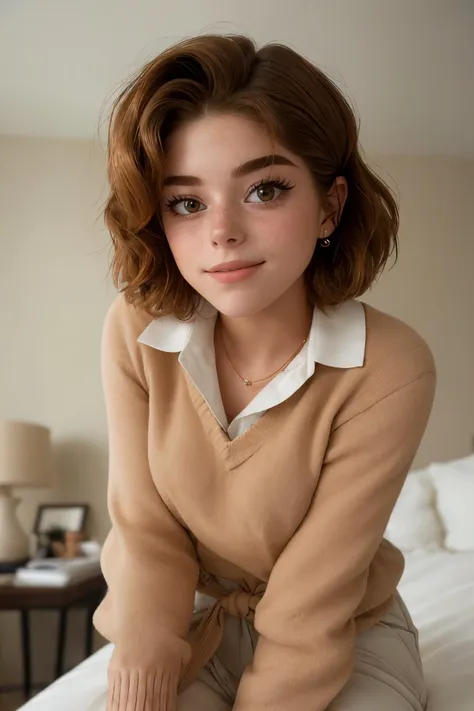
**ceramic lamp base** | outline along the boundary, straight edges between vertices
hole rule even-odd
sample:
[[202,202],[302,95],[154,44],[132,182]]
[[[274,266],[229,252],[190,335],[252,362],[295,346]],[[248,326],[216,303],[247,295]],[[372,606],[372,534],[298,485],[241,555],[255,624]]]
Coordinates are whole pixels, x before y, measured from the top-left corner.
[[21,526],[18,520],[16,512],[19,500],[12,496],[10,487],[0,486],[0,562],[4,564],[8,563],[15,564],[19,561],[27,559],[29,552],[29,544],[28,537]]

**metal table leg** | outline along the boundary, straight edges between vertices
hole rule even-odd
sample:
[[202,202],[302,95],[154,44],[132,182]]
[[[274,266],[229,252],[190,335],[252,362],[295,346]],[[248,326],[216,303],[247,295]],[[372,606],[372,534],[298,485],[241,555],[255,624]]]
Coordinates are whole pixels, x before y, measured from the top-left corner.
[[31,662],[30,639],[29,611],[25,609],[21,609],[21,625],[22,647],[23,669],[23,687],[26,698],[29,698],[31,691]]
[[67,618],[67,608],[60,608],[59,613],[59,622],[58,637],[56,658],[55,679],[59,678],[64,673],[64,654],[66,634]]
[[86,630],[85,653],[87,658],[92,655],[93,647],[93,615],[96,607],[88,606],[86,613]]

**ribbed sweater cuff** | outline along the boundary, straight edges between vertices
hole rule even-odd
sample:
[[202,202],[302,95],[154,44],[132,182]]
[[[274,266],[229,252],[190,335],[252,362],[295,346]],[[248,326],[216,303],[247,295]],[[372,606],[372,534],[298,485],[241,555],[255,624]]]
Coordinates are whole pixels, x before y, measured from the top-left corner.
[[137,670],[130,671],[117,671],[109,672],[109,685],[107,711],[149,711],[176,711],[177,698],[178,676],[166,671],[162,673],[148,673]]

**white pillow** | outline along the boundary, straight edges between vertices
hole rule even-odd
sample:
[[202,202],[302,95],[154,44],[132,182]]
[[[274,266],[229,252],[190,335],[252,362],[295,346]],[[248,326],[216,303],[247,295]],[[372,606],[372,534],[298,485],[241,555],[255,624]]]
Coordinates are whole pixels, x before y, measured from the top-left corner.
[[445,530],[445,547],[452,551],[465,551],[474,550],[474,455],[465,458],[445,463],[435,463],[430,466],[430,473],[436,493],[437,501],[437,508]]
[[443,543],[443,529],[435,508],[435,493],[428,469],[410,472],[395,506],[384,536],[394,545],[404,552],[410,552],[416,550],[435,551],[441,548]]

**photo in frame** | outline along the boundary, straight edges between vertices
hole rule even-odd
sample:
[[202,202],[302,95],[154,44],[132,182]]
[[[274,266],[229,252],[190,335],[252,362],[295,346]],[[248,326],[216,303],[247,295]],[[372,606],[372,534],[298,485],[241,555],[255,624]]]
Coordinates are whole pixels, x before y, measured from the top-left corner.
[[39,505],[33,530],[37,540],[35,558],[65,557],[70,558],[82,555],[80,548],[89,508],[88,504],[80,503],[47,503]]
[[52,504],[40,504],[38,508],[33,531],[37,536],[47,535],[54,531],[71,531],[79,533],[83,532],[86,524],[89,507],[88,504],[80,503],[75,504],[69,503],[57,503]]

